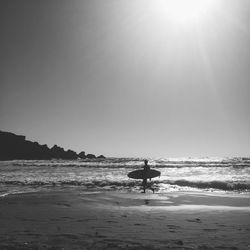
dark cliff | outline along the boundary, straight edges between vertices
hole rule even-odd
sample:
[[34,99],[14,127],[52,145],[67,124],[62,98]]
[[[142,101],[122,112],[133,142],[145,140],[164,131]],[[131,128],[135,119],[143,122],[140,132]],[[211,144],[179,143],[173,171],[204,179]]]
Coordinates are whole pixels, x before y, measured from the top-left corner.
[[17,159],[34,160],[38,160],[61,159],[71,159],[84,158],[88,158],[88,155],[86,156],[82,153],[78,155],[77,153],[71,150],[66,151],[61,147],[54,145],[51,149],[46,145],[40,145],[39,143],[26,140],[25,136],[13,134],[14,133],[0,131],[0,160],[13,160]]

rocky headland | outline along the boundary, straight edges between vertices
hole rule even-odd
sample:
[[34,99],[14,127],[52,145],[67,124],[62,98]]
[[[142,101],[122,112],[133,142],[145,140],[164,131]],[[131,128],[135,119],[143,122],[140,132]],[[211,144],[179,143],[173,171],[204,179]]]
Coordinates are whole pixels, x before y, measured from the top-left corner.
[[37,142],[28,141],[25,136],[21,135],[17,135],[13,133],[0,131],[0,160],[18,160],[16,159],[25,160],[39,160],[62,159],[85,159],[106,158],[102,155],[97,157],[93,154],[87,154],[83,151],[78,154],[74,151],[69,149],[70,150],[64,150],[64,148],[54,145],[51,149],[46,145],[41,145]]

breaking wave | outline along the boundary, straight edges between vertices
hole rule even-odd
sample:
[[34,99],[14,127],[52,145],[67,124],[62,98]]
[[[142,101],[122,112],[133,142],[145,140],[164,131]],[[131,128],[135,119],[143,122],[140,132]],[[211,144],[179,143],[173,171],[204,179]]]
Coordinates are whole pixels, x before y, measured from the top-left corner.
[[[143,158],[106,158],[108,159],[69,160],[24,160],[10,161],[5,163],[18,167],[42,167],[65,168],[63,167],[72,168],[106,168],[111,169],[128,168],[135,169],[143,165]],[[223,168],[228,167],[239,168],[250,167],[250,158],[242,158],[237,158],[196,158],[198,159],[190,158],[176,159],[172,158],[166,159],[149,159],[149,162],[152,167],[163,169],[161,168],[172,168],[195,167],[202,167],[206,168],[219,167]]]
[[177,180],[175,181],[164,181],[163,183],[172,185],[176,185],[182,187],[189,187],[201,189],[211,189],[227,191],[250,191],[250,183],[231,182],[217,181],[211,181],[205,182],[197,181]]
[[[141,181],[136,180],[126,181],[120,181],[100,180],[86,181],[68,180],[66,181],[60,181],[56,182],[50,181],[45,182],[41,181],[10,181],[0,182],[0,184],[14,185],[23,186],[52,186],[50,187],[57,186],[77,186],[84,187],[88,189],[102,189],[110,188],[115,190],[118,189],[123,189],[121,188],[127,189],[135,187],[139,187],[141,185]],[[151,182],[151,184],[159,188],[165,187],[164,189],[170,188],[170,190],[173,186],[177,187],[185,187],[199,189],[207,190],[209,189],[226,191],[230,191],[249,192],[250,190],[250,183],[242,182],[234,182],[214,181],[210,181],[206,182],[202,181],[174,180],[176,181],[166,180],[160,181],[156,180]]]
[[[21,192],[30,192],[55,188],[61,189],[76,188],[91,190],[119,190],[132,191],[141,189],[141,181],[128,178],[127,174],[132,170],[139,169],[143,166],[143,159],[139,158],[109,158],[105,159],[81,160],[55,160],[47,161],[41,160],[37,161],[33,160],[27,161],[21,160],[0,162],[0,195]],[[150,167],[161,171],[161,177],[153,179],[151,183],[160,192],[166,192],[174,190],[184,191],[189,190],[217,191],[248,193],[250,192],[250,158],[189,158],[175,159],[149,159]]]

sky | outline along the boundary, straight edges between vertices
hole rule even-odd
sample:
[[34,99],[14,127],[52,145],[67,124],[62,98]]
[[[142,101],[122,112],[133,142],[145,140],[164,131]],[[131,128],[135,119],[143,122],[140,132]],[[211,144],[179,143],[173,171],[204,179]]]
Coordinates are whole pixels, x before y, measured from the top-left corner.
[[0,130],[26,135],[27,139],[51,146],[55,144],[70,149],[109,156],[128,157],[195,157],[218,156],[249,156],[250,142],[250,81],[250,0],[71,0],[1,0],[0,5]]

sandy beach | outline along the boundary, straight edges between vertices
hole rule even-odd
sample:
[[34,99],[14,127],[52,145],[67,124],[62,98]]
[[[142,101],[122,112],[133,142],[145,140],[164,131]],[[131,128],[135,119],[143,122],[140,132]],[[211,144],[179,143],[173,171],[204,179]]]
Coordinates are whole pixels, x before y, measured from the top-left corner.
[[184,192],[171,192],[166,194],[111,192],[101,192],[69,191],[47,192],[19,194],[1,197],[0,202],[0,249],[7,249],[117,249],[250,249],[250,197],[246,195],[231,195],[210,193]]

